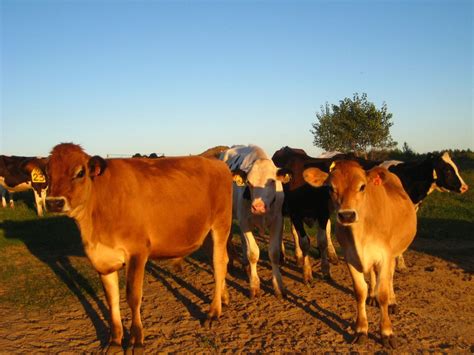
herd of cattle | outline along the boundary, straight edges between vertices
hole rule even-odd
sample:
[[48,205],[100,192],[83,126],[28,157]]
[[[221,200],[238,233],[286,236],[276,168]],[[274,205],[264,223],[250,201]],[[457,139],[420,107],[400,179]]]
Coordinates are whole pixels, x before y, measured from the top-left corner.
[[[418,162],[369,161],[350,154],[334,153],[315,158],[308,156],[303,150],[283,147],[270,158],[260,147],[252,145],[211,149],[198,156],[151,159],[142,157],[109,159],[89,155],[78,145],[67,143],[55,146],[48,158],[0,156],[0,183],[8,192],[33,189],[38,215],[42,215],[44,207],[52,212],[63,213],[75,219],[80,230],[85,253],[101,277],[110,311],[111,333],[108,351],[121,351],[123,332],[119,304],[118,270],[126,267],[126,298],[132,312],[130,343],[135,351],[143,350],[144,335],[140,312],[145,264],[149,258],[182,258],[200,247],[209,234],[212,242],[215,291],[207,322],[220,317],[223,303],[227,303],[229,298],[225,280],[227,269],[231,224],[233,219],[238,220],[242,242],[242,263],[249,276],[251,298],[260,294],[260,284],[257,268],[259,248],[252,233],[256,228],[269,233],[268,255],[271,262],[274,292],[278,296],[286,294],[279,266],[285,251],[282,240],[284,216],[290,217],[295,245],[295,255],[306,283],[312,280],[312,270],[309,256],[310,242],[305,226],[316,225],[322,273],[330,278],[330,263],[338,260],[331,238],[331,214],[336,216],[336,235],[352,278],[357,304],[357,312],[354,342],[364,342],[369,332],[365,304],[379,305],[381,340],[386,347],[396,347],[389,314],[396,311],[396,300],[393,287],[394,266],[404,267],[402,255],[415,237],[417,223],[416,212],[423,199],[434,190],[464,193],[468,188],[448,153],[432,155]],[[2,193],[2,203],[5,208],[6,201]]]

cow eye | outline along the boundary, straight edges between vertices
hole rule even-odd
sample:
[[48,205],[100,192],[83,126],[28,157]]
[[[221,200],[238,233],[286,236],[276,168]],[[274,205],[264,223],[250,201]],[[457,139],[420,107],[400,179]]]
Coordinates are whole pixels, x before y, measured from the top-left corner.
[[81,168],[76,174],[74,178],[77,179],[83,178],[85,174],[85,172],[84,168]]
[[362,186],[361,184],[359,191],[362,192],[365,190],[366,186],[364,183]]

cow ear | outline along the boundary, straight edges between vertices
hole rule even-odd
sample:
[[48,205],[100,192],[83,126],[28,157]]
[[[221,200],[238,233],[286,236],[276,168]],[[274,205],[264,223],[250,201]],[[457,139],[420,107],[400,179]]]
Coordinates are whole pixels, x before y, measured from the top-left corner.
[[369,182],[370,183],[374,185],[382,185],[386,182],[387,178],[387,172],[388,172],[385,168],[377,167],[372,169],[367,172],[367,178]]
[[236,184],[238,186],[243,186],[247,185],[245,183],[247,179],[247,173],[240,169],[237,169],[232,171],[233,180]]
[[303,177],[305,181],[309,184],[314,187],[319,187],[323,186],[329,175],[329,174],[319,169],[314,167],[306,168],[303,172]]
[[293,177],[293,174],[291,170],[286,168],[280,168],[282,169],[278,169],[277,172],[276,177],[277,175],[277,180],[281,181],[284,184],[290,182]]
[[90,176],[93,177],[101,175],[105,170],[107,166],[107,164],[105,160],[99,156],[94,156],[89,159],[88,165],[89,171]]
[[46,174],[43,172],[45,171],[46,159],[42,158],[42,159],[34,158],[27,161],[21,165],[21,169],[28,175],[31,176],[32,183],[42,184],[46,183]]

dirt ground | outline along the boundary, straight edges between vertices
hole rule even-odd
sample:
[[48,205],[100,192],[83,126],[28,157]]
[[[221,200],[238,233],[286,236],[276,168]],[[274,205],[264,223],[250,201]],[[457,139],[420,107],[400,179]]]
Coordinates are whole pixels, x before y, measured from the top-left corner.
[[[145,344],[147,352],[251,352],[347,352],[351,351],[374,352],[383,351],[378,331],[379,311],[373,307],[368,307],[369,339],[364,345],[351,345],[353,320],[355,316],[355,304],[350,277],[343,261],[332,267],[333,282],[321,280],[319,260],[314,261],[313,270],[316,279],[311,286],[304,286],[299,269],[291,258],[282,268],[284,281],[288,294],[285,300],[274,298],[271,286],[271,268],[266,254],[262,253],[258,268],[262,283],[263,294],[255,300],[248,299],[248,285],[246,274],[238,269],[227,277],[231,301],[230,305],[224,308],[222,318],[209,329],[202,327],[200,321],[208,310],[213,289],[212,271],[205,258],[189,257],[186,261],[182,272],[177,273],[165,262],[151,262],[147,265],[142,313],[146,337]],[[399,304],[399,313],[391,317],[399,345],[397,350],[404,352],[433,351],[474,353],[474,292],[473,269],[474,241],[446,243],[418,238],[405,256],[409,269],[408,273],[395,275],[395,289]],[[68,306],[49,311],[24,312],[13,309],[2,309],[0,321],[0,353],[46,353],[97,352],[108,340],[107,309],[103,293],[79,296]],[[122,301],[122,314],[126,328],[130,325],[130,314],[126,303]]]

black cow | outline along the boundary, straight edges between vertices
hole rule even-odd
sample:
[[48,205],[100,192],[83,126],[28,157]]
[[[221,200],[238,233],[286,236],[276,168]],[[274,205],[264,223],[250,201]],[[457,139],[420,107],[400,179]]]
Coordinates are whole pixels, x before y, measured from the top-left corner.
[[45,205],[46,191],[48,184],[46,176],[43,173],[46,162],[45,158],[28,157],[8,156],[0,155],[0,185],[7,189],[10,193],[23,191],[33,189],[38,216],[42,216]]

